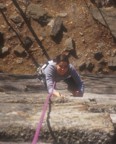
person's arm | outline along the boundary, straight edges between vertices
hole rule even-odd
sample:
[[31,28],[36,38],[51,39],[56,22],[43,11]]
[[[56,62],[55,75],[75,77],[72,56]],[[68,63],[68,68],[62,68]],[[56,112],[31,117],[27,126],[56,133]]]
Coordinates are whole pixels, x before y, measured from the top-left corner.
[[75,82],[77,86],[77,92],[78,94],[76,95],[83,96],[84,90],[84,85],[79,75],[73,65],[70,65],[71,71],[71,75]]
[[54,66],[52,65],[48,65],[45,70],[45,74],[46,82],[48,93],[53,93],[54,96],[61,97],[62,96],[55,88],[56,83],[55,79],[55,75],[56,71]]

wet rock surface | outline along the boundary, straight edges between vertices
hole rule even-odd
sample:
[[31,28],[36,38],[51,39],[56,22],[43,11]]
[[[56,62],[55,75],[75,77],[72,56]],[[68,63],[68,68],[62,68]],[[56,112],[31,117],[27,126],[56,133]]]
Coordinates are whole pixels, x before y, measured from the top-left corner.
[[[46,144],[44,143],[55,144],[86,144],[84,143],[91,144],[93,143],[98,144],[115,144],[116,142],[116,90],[115,91],[116,83],[116,76],[101,76],[89,75],[87,76],[83,75],[82,78],[85,84],[85,92],[84,97],[73,97],[66,89],[67,86],[62,82],[57,84],[57,89],[67,97],[60,99],[53,97],[49,103],[48,107],[40,133],[39,142],[37,143]],[[44,102],[47,96],[47,92],[41,82],[37,79],[36,75],[10,75],[1,73],[0,76],[0,144],[17,144],[15,143],[24,144],[31,143],[38,123],[40,118]]]

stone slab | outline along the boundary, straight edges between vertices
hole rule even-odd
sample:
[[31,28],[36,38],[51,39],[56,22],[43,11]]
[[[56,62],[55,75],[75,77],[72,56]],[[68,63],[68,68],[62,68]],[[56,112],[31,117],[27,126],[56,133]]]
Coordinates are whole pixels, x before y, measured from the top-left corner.
[[[46,144],[49,143],[54,144],[52,143],[65,144],[84,144],[85,142],[88,144],[92,143],[99,144],[115,144],[113,141],[115,134],[115,129],[114,125],[115,121],[115,117],[114,117],[116,113],[115,109],[116,105],[116,99],[115,94],[106,94],[88,93],[85,91],[84,97],[74,97],[66,90],[66,86],[62,83],[58,83],[57,88],[62,93],[66,96],[64,99],[60,99],[53,97],[50,102],[43,122],[40,134],[40,141]],[[0,87],[4,89],[0,93],[0,142],[4,141],[5,142],[11,142],[11,144],[17,142],[23,144],[24,142],[31,143],[38,123],[40,118],[44,102],[47,96],[47,92],[42,86],[35,77],[29,77],[6,76],[0,75],[1,82]],[[97,77],[87,77],[84,78],[89,85],[93,81],[98,81],[96,82],[102,81],[101,86],[104,81],[109,81],[108,77],[101,79],[97,79]],[[115,85],[115,81],[113,76],[112,81],[112,85]],[[97,87],[99,84],[96,83]]]

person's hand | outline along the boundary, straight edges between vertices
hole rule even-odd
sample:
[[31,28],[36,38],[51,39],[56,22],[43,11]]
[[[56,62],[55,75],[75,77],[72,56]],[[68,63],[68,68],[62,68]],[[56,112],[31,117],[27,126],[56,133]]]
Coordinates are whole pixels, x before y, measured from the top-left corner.
[[59,96],[57,96],[56,101],[59,103],[64,103],[68,101],[68,100],[64,94],[59,93]]
[[65,97],[65,95],[61,94],[60,93],[60,98],[64,99]]
[[62,99],[65,98],[65,95],[64,95],[60,93],[59,92],[58,97]]
[[78,97],[82,97],[83,95],[83,93],[79,91],[73,91],[72,94],[73,92],[73,96]]
[[55,90],[53,93],[53,95],[59,98],[64,98],[65,96],[59,92]]

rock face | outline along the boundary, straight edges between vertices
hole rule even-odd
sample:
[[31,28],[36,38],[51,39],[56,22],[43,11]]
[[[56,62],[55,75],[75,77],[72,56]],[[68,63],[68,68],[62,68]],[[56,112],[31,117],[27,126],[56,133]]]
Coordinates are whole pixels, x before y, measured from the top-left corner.
[[113,0],[89,0],[98,7],[104,7],[115,6],[116,4],[116,2]]
[[108,9],[104,8],[99,8],[95,7],[97,8],[93,7],[95,8],[91,8],[91,10],[93,17],[108,28],[113,36],[116,37],[116,32],[115,28],[116,22],[115,15],[116,17],[116,9],[112,7]]
[[[85,92],[84,97],[72,97],[70,93],[66,90],[67,86],[62,82],[57,84],[57,89],[67,96],[63,99],[59,99],[52,97],[49,103],[46,114],[43,121],[42,126],[39,137],[39,142],[41,141],[45,144],[45,143],[54,144],[86,144],[84,143],[90,144],[94,143],[95,144],[115,144],[116,142],[115,135],[116,137],[116,100],[115,96],[116,92],[114,90],[114,94],[109,93],[109,94],[100,94],[99,87],[103,85],[101,88],[102,93],[105,93],[104,89],[108,89],[108,82],[112,80],[112,89],[116,89],[115,88],[116,84],[116,77],[96,77],[96,80],[95,80],[95,76],[82,76],[85,84]],[[38,123],[40,119],[42,112],[42,108],[44,103],[47,96],[47,92],[44,87],[36,77],[36,75],[30,76],[32,75],[21,75],[23,76],[14,75],[0,74],[0,111],[0,139],[1,143],[5,144],[7,142],[13,143],[13,141],[23,144],[24,142],[31,143]],[[97,93],[92,93],[92,87],[95,87]],[[96,87],[90,85],[95,81]]]

